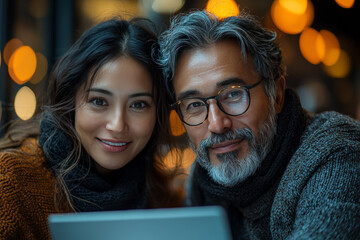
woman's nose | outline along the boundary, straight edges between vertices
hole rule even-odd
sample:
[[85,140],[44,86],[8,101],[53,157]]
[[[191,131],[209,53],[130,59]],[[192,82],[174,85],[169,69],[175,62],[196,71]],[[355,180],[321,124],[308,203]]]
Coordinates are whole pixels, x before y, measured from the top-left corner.
[[110,115],[107,122],[106,126],[106,130],[107,129],[114,132],[121,132],[127,129],[127,125],[126,116],[125,112],[121,110],[117,110],[111,114]]

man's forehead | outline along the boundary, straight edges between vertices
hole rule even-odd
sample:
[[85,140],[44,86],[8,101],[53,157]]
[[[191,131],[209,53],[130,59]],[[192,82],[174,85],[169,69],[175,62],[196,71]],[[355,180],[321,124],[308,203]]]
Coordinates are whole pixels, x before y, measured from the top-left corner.
[[[204,94],[212,94],[224,86],[232,84],[237,85],[248,85],[258,80],[257,74],[252,63],[248,66],[249,61],[245,63],[242,58],[243,57],[239,46],[234,40],[230,40],[216,43],[203,48],[198,48],[187,51],[180,56],[177,63],[173,81],[173,84],[177,99],[180,99],[183,94],[188,95],[189,91],[197,91],[199,95]],[[257,78],[253,81],[251,78]]]
[[184,99],[184,98],[197,96],[204,97],[211,95],[213,95],[220,91],[220,90],[230,86],[240,86],[249,85],[243,79],[235,77],[231,78],[225,79],[215,82],[209,83],[205,88],[203,82],[196,81],[192,82],[191,82],[183,89],[176,93],[176,96],[177,100]]

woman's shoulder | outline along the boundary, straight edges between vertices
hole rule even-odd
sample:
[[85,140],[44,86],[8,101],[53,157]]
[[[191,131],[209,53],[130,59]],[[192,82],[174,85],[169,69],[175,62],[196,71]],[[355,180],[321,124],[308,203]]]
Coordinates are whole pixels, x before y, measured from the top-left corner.
[[41,168],[45,168],[45,158],[42,150],[38,142],[38,138],[26,138],[23,142],[19,147],[14,148],[10,148],[4,149],[0,151],[0,174],[8,174],[12,172],[19,172],[26,171],[26,169],[36,169],[40,170]]

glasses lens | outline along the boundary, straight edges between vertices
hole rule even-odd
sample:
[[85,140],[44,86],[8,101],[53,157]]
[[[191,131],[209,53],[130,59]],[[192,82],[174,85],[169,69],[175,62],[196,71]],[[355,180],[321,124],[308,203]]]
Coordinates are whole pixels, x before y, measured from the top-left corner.
[[205,120],[207,113],[207,109],[206,105],[201,99],[193,98],[189,98],[181,101],[179,108],[180,111],[184,122],[190,125],[196,125],[201,123]]
[[238,87],[232,87],[222,91],[219,95],[219,103],[225,112],[230,115],[239,115],[245,112],[247,109],[249,105],[249,98],[248,93],[244,88]]

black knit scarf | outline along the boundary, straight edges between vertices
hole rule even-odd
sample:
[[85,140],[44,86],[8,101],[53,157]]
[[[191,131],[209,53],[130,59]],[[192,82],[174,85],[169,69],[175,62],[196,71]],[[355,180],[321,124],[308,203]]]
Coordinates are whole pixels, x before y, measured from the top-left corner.
[[[145,157],[137,157],[121,169],[117,170],[115,179],[105,179],[98,175],[86,152],[81,157],[79,164],[64,176],[64,181],[70,193],[72,203],[77,211],[94,211],[117,210],[137,208],[145,208],[147,202],[145,182],[145,178],[148,161]],[[49,166],[53,170],[55,175],[59,174],[63,160],[68,157],[73,147],[73,143],[70,138],[53,123],[50,118],[44,115],[41,124],[41,133],[39,138],[39,142],[43,149]],[[72,158],[70,162],[75,161]]]
[[298,147],[302,133],[305,129],[307,122],[306,114],[302,108],[298,97],[294,91],[288,89],[286,92],[284,106],[282,112],[278,115],[277,122],[277,131],[274,138],[274,142],[269,152],[259,168],[252,176],[232,187],[226,187],[215,182],[211,178],[208,174],[206,169],[202,168],[197,162],[193,175],[193,180],[190,198],[193,205],[213,204],[230,205],[242,208],[247,206],[260,197],[272,187],[278,184],[290,159]]

